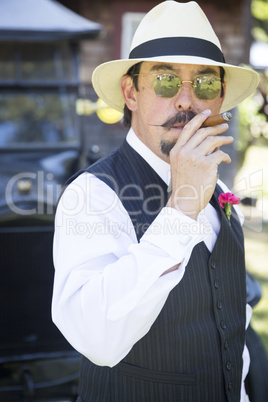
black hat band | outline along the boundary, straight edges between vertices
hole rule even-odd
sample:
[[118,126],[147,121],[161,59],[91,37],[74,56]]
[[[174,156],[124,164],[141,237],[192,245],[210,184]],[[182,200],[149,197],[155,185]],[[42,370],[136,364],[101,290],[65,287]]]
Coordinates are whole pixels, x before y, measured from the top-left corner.
[[216,61],[216,62],[225,63],[224,55],[218,47],[213,43],[209,41],[203,39],[190,37],[166,37],[152,40],[145,42],[140,45],[136,47],[130,52],[129,59],[138,59],[163,56],[192,56],[206,58]]

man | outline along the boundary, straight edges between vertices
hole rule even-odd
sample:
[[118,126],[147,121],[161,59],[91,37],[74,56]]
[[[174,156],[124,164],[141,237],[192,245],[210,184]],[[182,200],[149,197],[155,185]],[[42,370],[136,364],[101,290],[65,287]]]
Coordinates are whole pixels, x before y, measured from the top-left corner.
[[234,139],[224,134],[229,125],[223,124],[205,128],[200,127],[208,117],[232,108],[254,91],[258,82],[258,75],[250,70],[225,64],[218,39],[203,12],[195,2],[181,3],[166,1],[153,8],[144,18],[134,36],[129,59],[113,61],[100,66],[93,72],[93,84],[98,95],[109,105],[119,110],[125,109],[125,121],[132,125],[127,138],[119,149],[73,178],[60,200],[56,217],[54,250],[55,278],[53,301],[53,320],[72,345],[83,355],[79,388],[79,401],[112,401],[117,402],[136,401],[169,401],[214,402],[247,400],[244,383],[249,363],[248,351],[245,346],[245,330],[250,317],[250,309],[246,304],[245,271],[242,231],[237,212],[233,209],[230,224],[218,202],[219,194],[228,190],[216,177],[219,163],[230,163],[230,156],[220,148]]

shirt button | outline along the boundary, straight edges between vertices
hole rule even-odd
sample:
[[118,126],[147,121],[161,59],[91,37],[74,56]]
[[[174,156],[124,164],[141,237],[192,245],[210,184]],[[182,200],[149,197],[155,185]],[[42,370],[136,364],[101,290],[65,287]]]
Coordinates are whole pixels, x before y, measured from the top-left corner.
[[211,261],[211,268],[214,269],[216,268],[216,262],[213,258]]
[[221,283],[217,280],[215,280],[214,282],[214,286],[217,290],[219,288],[220,284]]
[[217,307],[220,311],[223,307],[223,305],[221,300],[218,300],[217,303]]
[[221,321],[220,324],[221,327],[224,331],[227,327],[225,321]]
[[227,362],[226,364],[226,368],[229,372],[230,371],[232,367],[232,363],[231,362]]

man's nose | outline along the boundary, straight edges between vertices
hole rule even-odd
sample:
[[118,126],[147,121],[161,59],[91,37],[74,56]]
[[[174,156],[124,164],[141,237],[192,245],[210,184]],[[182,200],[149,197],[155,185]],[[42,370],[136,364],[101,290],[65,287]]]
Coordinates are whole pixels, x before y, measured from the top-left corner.
[[176,96],[175,97],[175,105],[177,109],[182,110],[192,110],[193,108],[193,104],[195,96],[192,85],[192,81],[182,81],[181,85]]

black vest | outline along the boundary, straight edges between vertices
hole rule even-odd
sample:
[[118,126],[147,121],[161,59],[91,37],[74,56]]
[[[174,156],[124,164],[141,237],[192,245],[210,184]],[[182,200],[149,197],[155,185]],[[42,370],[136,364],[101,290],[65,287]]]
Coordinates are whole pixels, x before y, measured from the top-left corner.
[[[242,355],[245,338],[245,317],[246,295],[243,233],[234,209],[230,226],[223,211],[219,206],[217,198],[222,189],[217,186],[211,201],[221,218],[221,230],[211,254],[203,242],[195,246],[181,282],[171,291],[163,308],[147,335],[137,342],[126,357],[113,368],[96,366],[84,357],[82,358],[79,388],[79,394],[85,402],[180,402],[239,402],[242,370]],[[116,191],[133,222],[138,240],[166,203],[167,186],[141,156],[125,142],[118,150],[89,167],[87,171],[93,173]],[[144,191],[137,193],[137,185]]]

